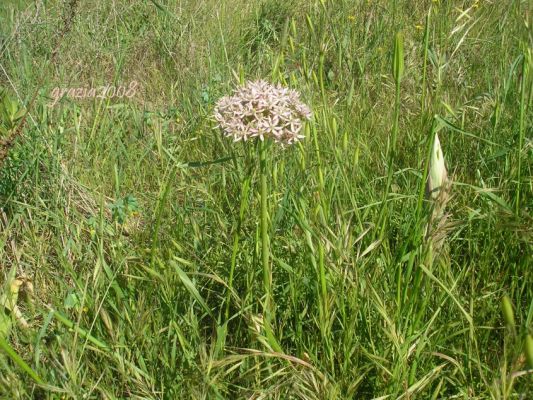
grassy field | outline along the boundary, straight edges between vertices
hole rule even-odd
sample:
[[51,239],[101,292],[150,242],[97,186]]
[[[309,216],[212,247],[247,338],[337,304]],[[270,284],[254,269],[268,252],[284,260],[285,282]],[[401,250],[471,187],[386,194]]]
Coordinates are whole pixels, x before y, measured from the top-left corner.
[[[3,93],[0,163],[0,398],[18,399],[533,399],[533,346],[533,253],[532,6],[528,0],[257,0],[205,1],[3,0],[0,4],[0,83]],[[213,117],[215,102],[246,81],[260,78],[296,89],[314,114],[304,129],[306,138],[293,146],[268,145],[263,170],[259,162],[259,146],[253,141],[235,143],[221,134]],[[451,184],[446,202],[433,201],[425,192],[431,149],[438,132]],[[440,203],[444,216],[433,218]]]

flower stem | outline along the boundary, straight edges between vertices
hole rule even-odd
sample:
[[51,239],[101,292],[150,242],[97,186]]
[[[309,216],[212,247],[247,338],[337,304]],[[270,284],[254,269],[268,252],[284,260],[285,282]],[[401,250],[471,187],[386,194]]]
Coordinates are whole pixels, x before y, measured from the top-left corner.
[[268,225],[267,196],[268,195],[267,188],[266,154],[267,148],[267,144],[264,140],[259,143],[260,149],[260,185],[261,207],[261,236],[262,252],[261,250],[262,260],[263,274],[265,297],[266,295],[264,310],[265,316],[268,322],[270,322],[271,314],[271,284],[272,278],[269,260],[269,248]]
[[225,319],[229,321],[229,313],[232,291],[233,293],[233,283],[236,264],[238,254],[241,229],[243,221],[248,205],[248,196],[251,178],[249,171],[241,186],[239,217],[234,228],[233,247],[231,259],[230,269],[226,302]]

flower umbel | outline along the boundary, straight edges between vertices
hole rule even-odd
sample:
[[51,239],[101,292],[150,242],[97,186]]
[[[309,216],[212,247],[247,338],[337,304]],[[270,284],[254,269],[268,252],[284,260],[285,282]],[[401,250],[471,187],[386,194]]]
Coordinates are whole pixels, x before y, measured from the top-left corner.
[[246,140],[257,137],[261,139],[272,139],[276,142],[289,145],[305,137],[300,134],[304,119],[310,120],[311,112],[308,106],[302,103],[298,92],[284,87],[279,84],[273,85],[263,80],[257,81],[250,81],[235,90],[233,96],[222,97],[215,105],[214,116],[226,136],[232,137],[234,141]]

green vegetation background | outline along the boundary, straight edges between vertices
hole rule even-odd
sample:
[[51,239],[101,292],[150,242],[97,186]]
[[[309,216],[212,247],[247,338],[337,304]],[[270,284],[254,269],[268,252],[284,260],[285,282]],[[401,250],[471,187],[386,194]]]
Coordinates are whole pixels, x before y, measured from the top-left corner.
[[[533,333],[532,218],[532,144],[531,1],[290,0],[233,1],[8,1],[0,3],[0,84],[20,106],[27,106],[36,92],[24,129],[0,171],[0,333],[6,341],[0,354],[0,393],[3,398],[329,399],[485,399],[533,399],[533,379],[524,354],[525,335]],[[274,317],[273,335],[280,348],[273,350],[262,320],[263,283],[260,259],[258,170],[255,145],[233,144],[216,129],[211,115],[214,102],[243,80],[262,78],[298,89],[315,114],[302,144],[270,152],[269,205]],[[433,132],[438,131],[452,184],[444,246],[434,255],[423,237],[428,205],[418,206]],[[131,85],[140,82],[134,97],[101,100],[64,98],[51,108],[53,88]],[[400,87],[398,134],[394,163],[389,163],[390,138],[395,115],[395,85],[392,71],[394,36],[400,30],[403,34],[405,71]],[[500,299],[508,294],[514,316],[505,323]],[[392,190],[383,202],[388,171],[393,171]],[[231,263],[236,267],[231,290],[227,289]]]

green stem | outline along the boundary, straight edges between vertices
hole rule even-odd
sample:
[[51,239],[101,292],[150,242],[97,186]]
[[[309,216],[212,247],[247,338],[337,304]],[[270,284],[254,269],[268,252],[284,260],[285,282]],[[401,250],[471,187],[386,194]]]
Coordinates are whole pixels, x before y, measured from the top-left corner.
[[267,198],[268,193],[267,188],[267,173],[266,156],[268,143],[264,141],[259,142],[260,151],[260,184],[261,206],[261,229],[262,261],[265,298],[264,309],[264,327],[267,339],[270,345],[275,352],[283,353],[283,351],[276,339],[273,331],[271,322],[274,314],[272,303],[272,273],[269,260],[269,248],[268,221]]
[[328,319],[327,312],[327,286],[325,270],[324,259],[324,252],[323,247],[320,242],[318,247],[319,251],[319,272],[320,276],[321,294],[324,312],[325,318],[326,321]]
[[425,108],[426,81],[427,69],[428,52],[429,44],[429,34],[430,22],[431,6],[426,17],[424,37],[423,63],[423,74],[422,83],[421,106],[421,115],[423,115]]
[[515,211],[516,215],[519,215],[520,209],[520,204],[522,165],[522,150],[524,146],[525,130],[525,119],[527,103],[526,100],[526,94],[528,81],[530,57],[529,58],[529,53],[525,53],[522,62],[522,74],[521,89],[520,108],[519,131],[519,142],[517,151],[518,155],[518,175],[516,193],[516,198]]
[[240,222],[234,235],[233,248],[232,253],[230,270],[229,277],[228,288],[226,301],[225,320],[228,321],[229,319],[229,311],[231,294],[233,287],[233,280],[236,263],[236,259],[238,251],[239,245],[240,233],[239,235],[240,226]]
[[386,185],[382,203],[383,205],[381,210],[380,221],[381,230],[380,235],[380,239],[383,239],[387,225],[386,221],[388,212],[387,200],[389,195],[392,182],[394,167],[394,163],[396,152],[396,145],[399,119],[400,101],[400,83],[398,79],[396,83],[396,88],[394,112],[394,118],[388,160],[388,168]]
[[234,231],[233,245],[230,269],[226,302],[225,318],[227,322],[229,318],[229,311],[231,296],[233,289],[233,283],[239,246],[241,229],[243,221],[248,205],[248,198],[251,176],[251,170],[247,168],[247,175],[241,185],[240,202],[239,216]]
[[381,228],[379,238],[381,241],[384,237],[387,225],[388,215],[388,206],[387,201],[391,186],[394,168],[394,162],[396,154],[396,145],[399,121],[400,105],[400,94],[401,82],[404,71],[404,61],[403,40],[401,32],[398,32],[395,37],[392,67],[392,73],[395,83],[395,96],[393,128],[392,130],[391,137],[388,147],[388,153],[387,180],[383,198],[381,211],[379,219],[379,225]]
[[393,165],[396,155],[396,148],[398,128],[399,123],[400,103],[400,82],[399,79],[396,83],[395,97],[394,118],[393,131],[392,129],[391,147],[389,165],[387,184],[387,192],[389,191],[392,182],[393,170],[394,170]]
[[157,206],[155,220],[155,225],[152,237],[151,250],[151,258],[150,265],[153,267],[155,264],[155,258],[157,250],[159,238],[159,233],[163,211],[165,205],[170,191],[172,180],[176,170],[176,168],[172,167],[165,184],[164,188],[161,193],[159,199]]
[[75,331],[82,337],[86,339],[98,347],[104,350],[108,350],[111,348],[107,344],[101,341],[93,336],[87,331],[74,323],[60,313],[54,309],[53,315],[57,320],[66,326],[66,327]]
[[266,297],[264,309],[267,322],[270,322],[271,314],[271,281],[272,279],[269,261],[269,248],[268,225],[267,194],[268,196],[267,187],[266,154],[267,143],[264,140],[259,143],[260,147],[260,185],[261,207],[261,227],[262,262],[263,272],[264,289]]

